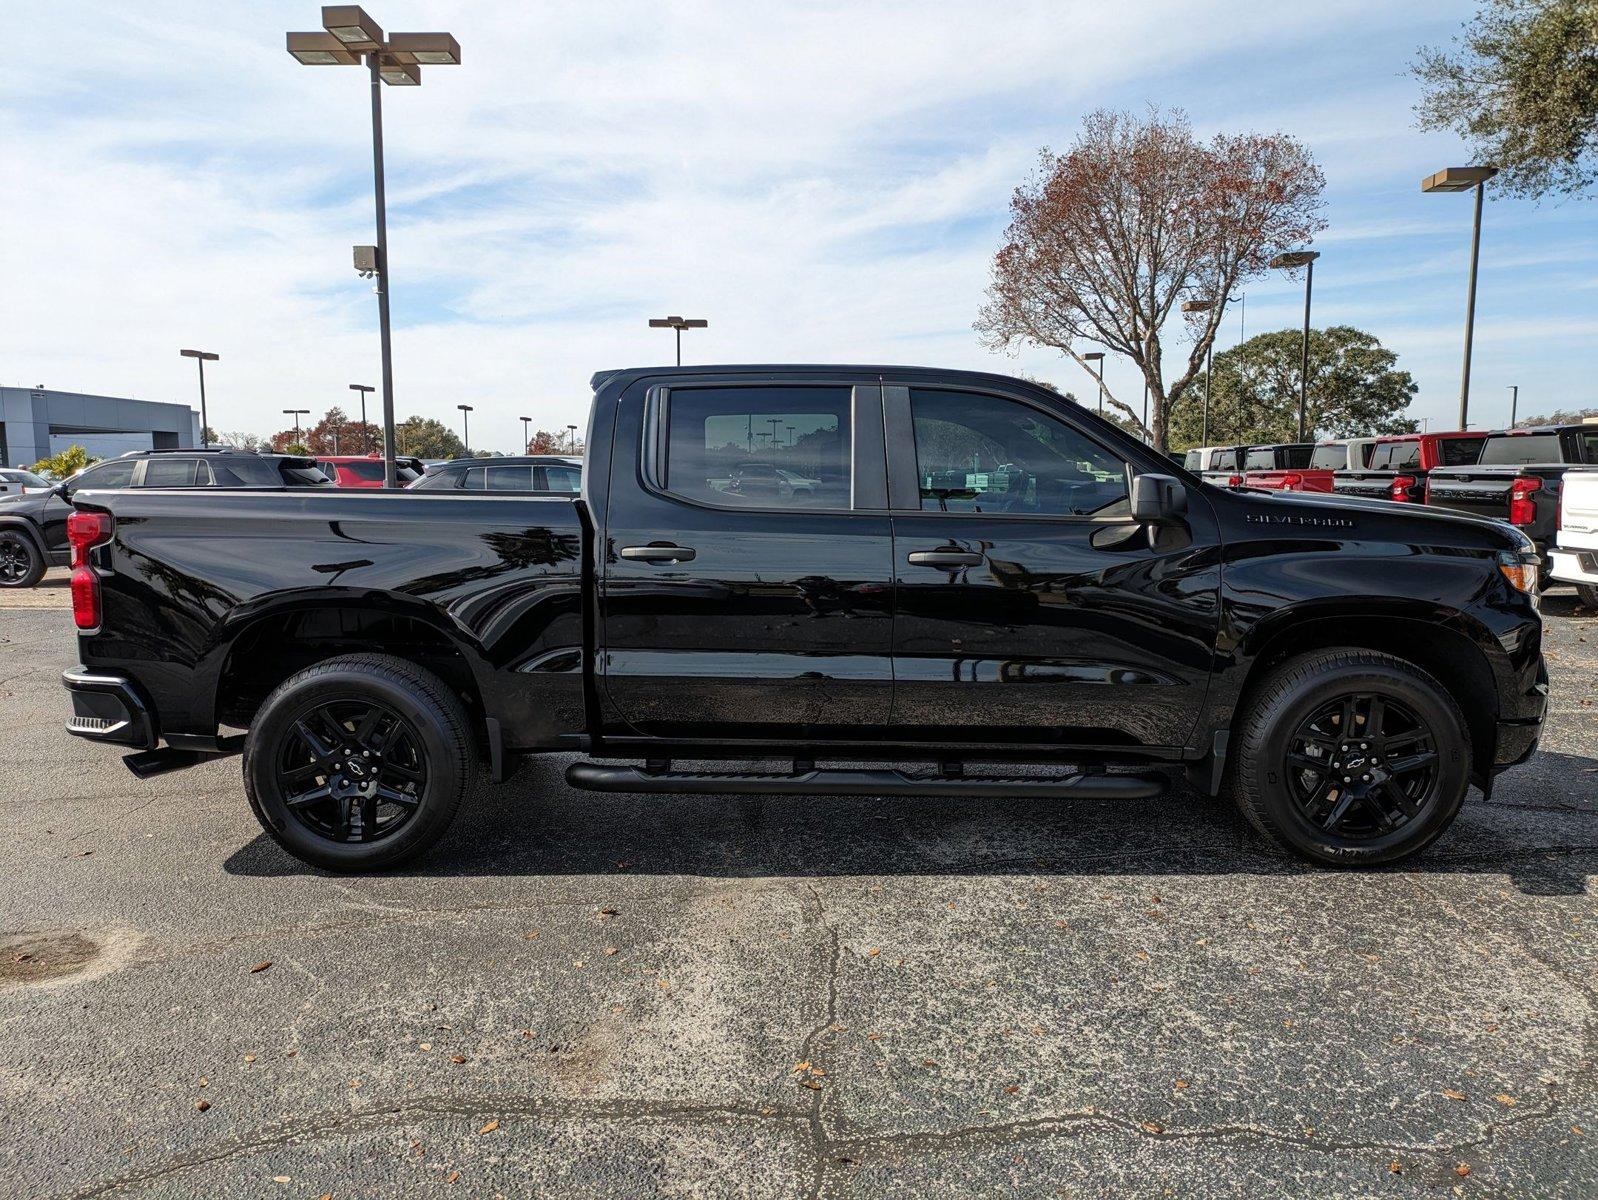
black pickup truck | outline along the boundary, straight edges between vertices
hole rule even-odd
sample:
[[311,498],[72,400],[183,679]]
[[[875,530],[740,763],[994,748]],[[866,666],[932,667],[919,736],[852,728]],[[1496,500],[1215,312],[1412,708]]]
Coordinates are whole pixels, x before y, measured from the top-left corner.
[[570,784],[599,792],[932,795],[1124,799],[1155,795],[1180,768],[1206,793],[1229,792],[1262,834],[1327,864],[1390,861],[1428,846],[1454,819],[1470,780],[1483,787],[1534,750],[1547,697],[1530,542],[1503,524],[1377,503],[1214,488],[1087,411],[1023,381],[980,373],[836,366],[645,369],[597,374],[581,494],[574,498],[415,491],[215,492],[202,509],[161,490],[75,494],[73,591],[81,664],[66,672],[75,735],[135,748],[127,764],[143,776],[242,750],[245,793],[266,831],[298,858],[340,871],[391,865],[436,841],[480,764],[498,782],[521,754],[570,753]]
[[1433,469],[1426,480],[1426,504],[1507,522],[1524,532],[1535,544],[1543,562],[1543,583],[1547,582],[1548,556],[1558,533],[1559,500],[1564,474],[1572,467],[1598,464],[1598,425],[1587,424],[1516,429],[1488,434],[1474,465]]

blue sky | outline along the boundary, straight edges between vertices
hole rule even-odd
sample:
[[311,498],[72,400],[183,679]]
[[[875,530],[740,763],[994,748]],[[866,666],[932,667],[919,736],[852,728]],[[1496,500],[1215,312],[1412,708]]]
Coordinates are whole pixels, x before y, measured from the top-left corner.
[[[1284,130],[1305,141],[1326,171],[1328,231],[1316,241],[1315,324],[1355,323],[1389,344],[1422,386],[1412,414],[1447,425],[1456,413],[1470,219],[1469,197],[1422,195],[1422,176],[1468,159],[1457,140],[1413,129],[1416,84],[1405,73],[1418,45],[1447,41],[1472,11],[1468,4],[1026,3],[586,4],[375,0],[368,10],[390,30],[450,28],[462,44],[463,66],[426,69],[421,89],[385,89],[398,411],[456,420],[455,404],[473,403],[473,444],[513,450],[524,414],[545,428],[583,422],[594,369],[670,361],[671,338],[644,321],[671,312],[710,319],[684,339],[688,361],[887,361],[1031,373],[1087,396],[1092,381],[1052,352],[988,353],[971,332],[1012,192],[1044,145],[1065,148],[1092,107],[1183,107],[1199,131]],[[9,59],[1,77],[0,382],[192,401],[192,365],[176,351],[192,344],[222,353],[208,378],[214,426],[267,433],[286,423],[279,410],[346,403],[347,383],[379,381],[374,297],[349,266],[349,246],[372,240],[367,82],[356,68],[301,68],[283,52],[283,31],[318,26],[315,3],[83,3],[7,0]],[[1591,204],[1492,200],[1487,204],[1473,384],[1473,422],[1503,424],[1515,383],[1524,413],[1598,402],[1598,227]],[[1246,285],[1249,334],[1298,324],[1303,285],[1277,276]],[[1142,395],[1133,371],[1111,358],[1106,377],[1124,396]],[[1218,345],[1238,338],[1235,316]]]

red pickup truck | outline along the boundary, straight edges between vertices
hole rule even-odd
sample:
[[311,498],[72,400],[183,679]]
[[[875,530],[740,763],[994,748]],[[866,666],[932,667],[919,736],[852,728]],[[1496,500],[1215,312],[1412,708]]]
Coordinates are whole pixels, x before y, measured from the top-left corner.
[[[1251,446],[1245,455],[1243,475],[1239,483],[1243,486],[1268,490],[1295,491],[1330,491],[1330,472],[1315,472],[1310,470],[1312,457],[1316,448],[1314,442]],[[1311,476],[1317,477],[1325,475],[1325,486],[1316,486],[1310,482]]]
[[1475,465],[1486,437],[1486,433],[1454,431],[1434,433],[1401,435],[1379,439],[1373,448],[1366,468],[1336,472],[1333,491],[1338,494],[1416,503],[1424,502],[1426,481],[1434,468]]

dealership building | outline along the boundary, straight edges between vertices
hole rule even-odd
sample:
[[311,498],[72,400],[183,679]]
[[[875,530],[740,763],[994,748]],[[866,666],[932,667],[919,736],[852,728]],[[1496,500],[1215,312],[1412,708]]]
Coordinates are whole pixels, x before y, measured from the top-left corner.
[[147,401],[38,388],[0,387],[0,466],[28,465],[78,444],[98,458],[112,457],[134,450],[165,449],[198,445],[200,440],[199,414],[185,404]]

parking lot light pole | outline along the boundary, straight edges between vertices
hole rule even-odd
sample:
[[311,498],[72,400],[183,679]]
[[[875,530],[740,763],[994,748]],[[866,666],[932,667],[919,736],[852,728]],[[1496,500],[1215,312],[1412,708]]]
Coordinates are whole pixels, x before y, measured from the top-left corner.
[[1449,193],[1471,190],[1475,192],[1473,229],[1467,291],[1467,305],[1461,382],[1459,428],[1463,431],[1467,426],[1474,318],[1482,213],[1485,183],[1497,174],[1497,168],[1489,166],[1471,166],[1458,168],[1447,168],[1426,177],[1420,186],[1424,193]]
[[386,224],[380,84],[396,86],[420,86],[422,65],[459,65],[460,46],[448,32],[393,33],[385,40],[382,28],[358,5],[334,5],[321,8],[323,31],[287,33],[287,52],[304,66],[360,65],[363,55],[370,72],[376,240],[375,254],[370,270],[378,297],[383,398],[384,487],[396,488],[396,442],[389,306],[390,284]]
[[199,371],[199,390],[201,410],[201,436],[202,448],[208,448],[208,425],[204,370],[204,361],[219,361],[219,354],[192,349],[181,349],[180,356],[195,358]]
[[671,328],[675,330],[676,340],[676,365],[680,366],[682,362],[681,355],[681,337],[684,329],[695,328],[708,328],[708,319],[688,319],[675,315],[662,318],[652,318],[648,320],[648,326],[652,328]]
[[300,432],[300,421],[299,419],[301,415],[309,415],[310,410],[296,409],[282,410],[285,415],[292,415],[294,419],[295,440],[297,444],[301,441]]
[[1271,268],[1289,270],[1306,267],[1306,280],[1303,331],[1301,347],[1301,380],[1298,418],[1297,441],[1302,443],[1307,440],[1307,403],[1309,340],[1313,275],[1313,264],[1320,254],[1314,251],[1293,251],[1276,255],[1268,264]]
[[528,453],[530,445],[530,424],[531,418],[527,416],[522,416],[519,418],[523,425],[523,437],[522,441],[523,449],[522,453]]
[[1516,418],[1518,407],[1518,385],[1509,385],[1512,393],[1511,417],[1509,427],[1514,428],[1516,422]]
[[463,444],[466,457],[470,457],[469,436],[469,412],[474,411],[473,406],[458,403],[457,408],[462,412],[463,426]]
[[1104,393],[1102,369],[1102,362],[1106,355],[1102,352],[1088,352],[1081,356],[1084,360],[1095,363],[1096,377],[1098,381],[1098,410],[1102,414]]
[[360,384],[350,384],[348,389],[356,391],[360,394],[360,401],[362,453],[370,454],[371,450],[369,431],[366,416],[366,404],[367,394],[375,390],[372,386]]
[[575,437],[578,427],[573,424],[569,424],[567,428],[569,432],[569,446],[571,454],[575,454]]

